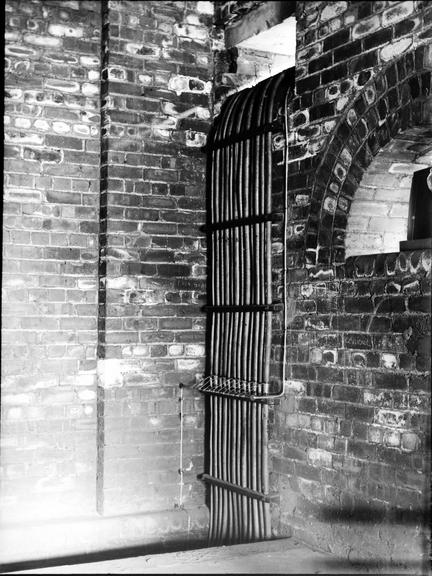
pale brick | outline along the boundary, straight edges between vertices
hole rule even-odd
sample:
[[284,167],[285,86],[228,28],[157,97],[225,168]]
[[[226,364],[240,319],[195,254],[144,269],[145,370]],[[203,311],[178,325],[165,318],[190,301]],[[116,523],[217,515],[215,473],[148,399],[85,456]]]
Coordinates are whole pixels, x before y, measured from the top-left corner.
[[391,25],[399,21],[404,19],[408,16],[412,14],[414,9],[414,3],[412,0],[400,2],[396,5],[384,11],[382,15],[382,23],[384,27]]
[[20,406],[23,405],[30,405],[34,400],[34,395],[26,393],[22,393],[20,394],[6,394],[2,395],[2,403],[6,405]]
[[79,390],[77,395],[80,400],[85,401],[95,400],[96,398],[96,392],[93,390],[86,389],[88,390]]
[[376,198],[376,196],[377,192],[373,189],[360,186],[356,191],[355,196],[355,202],[360,201],[380,200],[382,198]]
[[412,452],[416,450],[417,450],[420,443],[418,435],[412,432],[404,432],[402,435],[401,447],[403,451]]
[[168,89],[175,91],[179,95],[185,92],[195,93],[197,92],[201,93],[206,94],[210,93],[211,87],[211,83],[203,81],[198,78],[188,76],[180,75],[173,75],[170,79],[168,85]]
[[48,33],[54,36],[61,37],[74,37],[79,38],[84,35],[84,31],[82,27],[75,27],[59,24],[50,24],[48,27]]
[[336,17],[337,16],[342,14],[346,11],[348,7],[348,3],[345,1],[337,1],[325,5],[321,12],[320,17],[320,22],[324,22]]
[[350,215],[351,214],[354,216],[363,216],[367,215],[374,216],[387,216],[390,209],[388,205],[383,203],[370,201],[356,201],[352,203]]
[[[390,218],[377,218],[371,217],[367,229],[370,232],[377,232],[388,233],[392,234],[403,235],[407,228],[408,207],[407,205],[406,210],[397,210],[394,206],[390,209],[392,213],[395,208],[394,217],[393,218],[393,213],[390,214]],[[400,218],[399,216],[404,213],[405,211],[405,218]]]
[[376,31],[380,28],[381,23],[378,14],[371,17],[366,19],[363,19],[354,25],[352,32],[352,37],[354,40],[368,35]]
[[384,368],[390,369],[394,369],[398,367],[398,364],[396,356],[394,354],[384,353],[381,356],[382,360],[382,364]]
[[50,89],[63,91],[69,93],[75,93],[79,92],[80,86],[78,82],[66,80],[62,80],[50,79],[45,82],[46,88],[50,88]]
[[198,13],[206,14],[211,16],[214,12],[214,6],[213,2],[201,0],[197,2],[196,10],[197,8]]
[[199,370],[203,368],[203,363],[201,359],[194,360],[188,359],[178,359],[176,362],[177,368],[178,370],[183,371],[194,371]]
[[380,54],[381,60],[385,63],[396,58],[398,56],[407,51],[411,46],[413,42],[413,38],[405,38],[397,41],[392,42],[385,46],[380,50]]
[[58,38],[54,38],[49,36],[45,36],[28,33],[23,35],[23,41],[26,43],[35,45],[37,46],[50,47],[52,48],[61,46],[61,40]]
[[186,345],[185,348],[185,352],[186,356],[197,356],[201,357],[204,356],[205,350],[204,346],[202,345]]
[[408,203],[400,203],[394,202],[391,206],[389,214],[391,218],[399,219],[403,219],[405,223],[406,221],[407,223],[409,207]]
[[307,455],[308,459],[312,465],[320,465],[326,467],[332,467],[332,454],[326,450],[320,449],[309,448],[307,451]]
[[399,432],[395,431],[386,431],[384,434],[384,442],[389,446],[395,447],[399,447],[400,445],[401,440],[401,436]]
[[100,61],[98,57],[94,56],[85,55],[79,57],[80,64],[84,67],[96,67],[99,65]]
[[410,189],[406,188],[388,189],[381,188],[372,192],[374,201],[380,201],[384,202],[388,204],[394,202],[404,202],[408,203],[410,195]]
[[396,427],[403,427],[408,420],[409,413],[401,411],[393,411],[382,409],[378,409],[374,421],[385,426]]
[[370,217],[360,216],[350,214],[347,225],[347,230],[349,233],[358,232],[363,232],[367,230],[369,225]]
[[174,34],[180,37],[185,37],[190,38],[196,41],[204,42],[209,39],[209,34],[206,28],[202,26],[196,26],[184,24],[175,24],[173,27]]
[[97,84],[84,82],[82,85],[81,90],[83,94],[84,95],[89,97],[98,95],[99,93],[99,87]]
[[407,236],[407,228],[405,226],[405,230],[395,234],[384,232],[383,239],[383,245],[382,252],[390,253],[393,252],[398,252],[400,247],[400,243],[402,240],[406,240]]
[[390,173],[401,174],[413,174],[415,171],[428,168],[431,166],[427,164],[421,164],[417,162],[415,164],[411,163],[410,164],[406,163],[393,163],[389,170]]
[[71,132],[71,127],[66,123],[61,121],[55,121],[57,122],[53,122],[52,127],[55,133],[64,134]]
[[284,391],[290,391],[295,393],[295,394],[300,396],[305,394],[306,392],[306,388],[304,383],[300,381],[294,380],[286,380],[284,383]]

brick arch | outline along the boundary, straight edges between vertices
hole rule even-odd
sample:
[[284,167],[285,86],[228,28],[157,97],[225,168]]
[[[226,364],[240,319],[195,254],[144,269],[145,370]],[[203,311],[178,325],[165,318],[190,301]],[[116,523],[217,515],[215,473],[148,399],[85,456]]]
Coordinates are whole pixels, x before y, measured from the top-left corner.
[[400,131],[414,124],[420,124],[423,119],[423,105],[425,98],[430,95],[432,66],[428,59],[427,47],[421,46],[397,59],[378,72],[364,87],[352,103],[343,113],[323,154],[312,185],[311,208],[306,229],[305,244],[306,267],[322,266],[341,265],[345,262],[345,234],[348,216],[353,198],[365,171],[376,154]]

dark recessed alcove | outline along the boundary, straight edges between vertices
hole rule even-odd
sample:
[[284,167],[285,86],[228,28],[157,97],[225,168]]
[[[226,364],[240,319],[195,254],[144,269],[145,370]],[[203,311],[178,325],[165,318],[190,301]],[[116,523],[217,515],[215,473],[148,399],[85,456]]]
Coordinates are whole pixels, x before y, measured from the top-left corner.
[[400,249],[405,250],[420,249],[432,247],[432,191],[429,187],[427,179],[431,171],[430,167],[414,172],[412,182],[409,205],[408,238],[400,243]]

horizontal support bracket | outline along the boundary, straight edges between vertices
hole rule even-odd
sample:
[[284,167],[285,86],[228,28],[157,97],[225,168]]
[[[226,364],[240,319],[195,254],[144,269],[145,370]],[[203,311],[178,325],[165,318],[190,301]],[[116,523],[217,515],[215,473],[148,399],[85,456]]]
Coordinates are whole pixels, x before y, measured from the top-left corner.
[[279,302],[275,302],[270,304],[250,304],[228,305],[206,305],[202,307],[203,311],[218,313],[231,312],[268,312],[279,311],[283,310],[283,304]]
[[206,151],[211,151],[225,147],[234,144],[242,142],[254,137],[271,132],[275,129],[275,125],[272,123],[265,123],[260,126],[243,131],[237,134],[233,134],[227,137],[213,142],[206,145]]
[[278,223],[283,221],[283,213],[272,213],[270,214],[253,215],[246,217],[223,221],[206,224],[201,227],[201,230],[205,232],[211,232],[215,230],[220,230],[249,225],[257,224],[267,222]]
[[261,493],[251,489],[234,484],[224,480],[219,479],[207,474],[203,474],[198,478],[206,483],[218,486],[237,493],[265,502],[269,503],[273,501],[277,498],[277,495],[273,495]]
[[284,391],[279,382],[262,382],[245,380],[216,375],[208,375],[197,382],[193,387],[203,393],[240,399],[256,402],[260,401],[265,402],[279,398],[283,395]]

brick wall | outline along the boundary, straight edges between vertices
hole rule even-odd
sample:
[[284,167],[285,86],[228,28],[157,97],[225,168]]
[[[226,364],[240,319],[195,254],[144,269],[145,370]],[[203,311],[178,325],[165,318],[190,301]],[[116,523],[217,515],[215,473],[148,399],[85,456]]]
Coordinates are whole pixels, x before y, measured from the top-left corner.
[[[399,139],[427,132],[430,115],[430,8],[422,2],[297,2],[297,41],[296,94],[290,106],[288,152],[287,292],[288,304],[287,392],[273,410],[274,426],[272,431],[273,487],[280,495],[280,504],[273,507],[274,527],[278,534],[296,533],[319,547],[355,558],[364,557],[378,565],[391,556],[394,560],[412,559],[427,551],[424,540],[427,528],[422,521],[422,511],[428,507],[430,371],[430,253],[368,255],[346,259],[346,254],[358,254],[364,239],[347,230],[347,220],[354,224],[366,190],[377,194],[377,203],[384,203],[385,190],[375,191],[373,182],[384,181],[401,151]],[[379,226],[391,226],[391,217],[400,202],[395,195],[386,205],[388,220]],[[280,267],[274,281],[283,287],[283,271]],[[366,215],[372,227],[377,224],[372,208]],[[275,346],[274,358],[282,358],[282,348]]]
[[2,477],[1,500],[3,521],[89,513],[95,507],[97,297],[99,138],[99,69],[100,21],[99,4],[94,2],[75,2],[37,1],[29,3],[12,0],[5,6],[5,113],[2,306]]
[[[205,536],[207,524],[203,485],[196,478],[203,469],[203,397],[189,387],[203,371],[205,317],[200,308],[205,302],[205,234],[198,229],[205,220],[205,155],[202,150],[210,123],[212,64],[210,31],[213,5],[207,2],[49,1],[26,3],[11,0],[6,7],[6,114],[3,303],[2,456],[2,517],[21,522],[4,526],[2,559],[23,559],[116,547]],[[71,527],[65,518],[79,516],[89,519]],[[37,524],[57,517],[55,524]]]
[[[98,508],[105,514],[148,512],[179,509],[191,511],[192,529],[196,529],[192,510],[204,505],[204,488],[196,477],[203,467],[203,400],[199,393],[189,388],[204,369],[205,316],[201,309],[205,296],[205,234],[198,228],[205,222],[205,155],[202,150],[210,123],[211,49],[208,6],[193,2],[109,2],[105,5],[102,83],[102,173],[101,188],[102,218],[100,284],[98,431],[101,440],[98,453]],[[181,383],[184,387],[183,420],[179,419]],[[181,425],[183,429],[183,439],[180,447]]]
[[[75,525],[75,540],[67,523],[44,535],[45,554],[64,553],[72,543],[83,549],[157,541],[205,534],[204,492],[195,475],[203,470],[203,399],[189,387],[203,371],[204,337],[205,248],[204,243],[205,158],[202,149],[215,103],[231,88],[219,82],[224,73],[241,74],[232,52],[225,52],[221,29],[212,29],[210,2],[50,1],[26,3],[9,0],[6,9],[6,87],[3,297],[2,464],[2,511],[8,520],[90,515],[97,524]],[[297,2],[298,54],[296,96],[290,107],[287,264],[289,317],[287,393],[272,413],[272,483],[281,500],[273,509],[275,533],[293,531],[323,548],[349,555],[414,555],[422,546],[421,510],[426,496],[430,362],[430,252],[359,257],[345,262],[347,218],[355,216],[358,185],[375,170],[372,160],[400,131],[423,125],[430,113],[431,9],[426,2]],[[284,131],[274,137],[273,164],[274,208],[282,209],[284,202]],[[7,548],[23,559],[23,540],[37,554],[39,525],[23,539],[22,525],[10,531]],[[283,293],[282,227],[274,225],[274,297]],[[283,341],[275,318],[274,377],[280,377]],[[95,508],[107,521],[96,522]],[[258,2],[243,6],[259,10]]]
[[[296,302],[296,315],[288,330],[288,371],[287,392],[275,411],[273,438],[273,480],[280,497],[279,532],[292,530],[315,545],[344,554],[351,548],[350,559],[365,557],[378,561],[388,558],[407,560],[424,551],[422,516],[427,510],[428,464],[430,445],[430,251],[407,253],[397,253],[349,258],[346,263],[346,277],[340,280],[291,282],[288,296]],[[395,524],[405,525],[397,531]],[[390,544],[386,539],[392,533]]]

